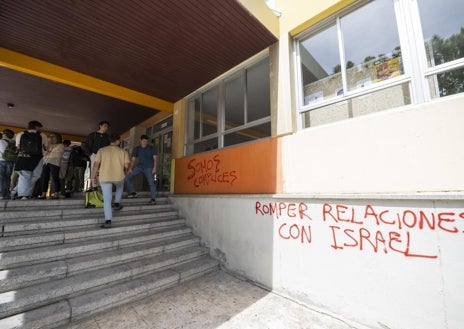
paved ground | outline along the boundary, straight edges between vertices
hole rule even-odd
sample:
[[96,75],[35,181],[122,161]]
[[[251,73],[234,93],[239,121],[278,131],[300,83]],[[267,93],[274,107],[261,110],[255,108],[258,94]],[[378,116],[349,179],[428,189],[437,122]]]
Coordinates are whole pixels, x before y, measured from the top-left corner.
[[238,279],[222,271],[218,271],[170,289],[142,300],[119,307],[81,322],[65,327],[71,329],[200,329],[268,329],[351,329],[356,328],[340,320],[318,312],[313,311],[303,306],[244,281]]

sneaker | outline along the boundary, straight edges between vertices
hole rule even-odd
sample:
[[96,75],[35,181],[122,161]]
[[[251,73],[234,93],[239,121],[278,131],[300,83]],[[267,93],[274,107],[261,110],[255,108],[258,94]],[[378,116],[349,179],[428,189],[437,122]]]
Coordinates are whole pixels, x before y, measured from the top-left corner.
[[149,202],[149,204],[154,204],[152,205],[156,204],[156,200],[155,199],[151,199]]
[[24,196],[19,199],[21,200],[26,200],[30,199],[26,196]]
[[100,228],[104,228],[107,229],[112,227],[111,220],[106,220],[105,223],[100,226]]
[[113,205],[113,209],[116,211],[118,211],[122,209],[124,207],[119,203],[114,203]]
[[137,197],[137,193],[136,192],[133,192],[129,193],[127,197],[130,198],[136,198]]

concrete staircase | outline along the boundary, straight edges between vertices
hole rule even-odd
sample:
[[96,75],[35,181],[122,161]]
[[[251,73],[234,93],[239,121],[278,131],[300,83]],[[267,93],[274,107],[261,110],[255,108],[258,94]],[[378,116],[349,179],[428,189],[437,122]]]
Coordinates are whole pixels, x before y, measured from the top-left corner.
[[208,249],[201,246],[199,237],[194,236],[174,207],[167,202],[167,198],[157,198],[157,205],[147,205],[148,198],[122,199],[124,209],[114,213],[112,229],[99,229],[104,217],[102,209],[84,209],[82,197],[76,196],[72,199],[50,200],[0,200],[0,328],[55,328],[136,299],[142,298],[219,268],[219,263],[210,257]]

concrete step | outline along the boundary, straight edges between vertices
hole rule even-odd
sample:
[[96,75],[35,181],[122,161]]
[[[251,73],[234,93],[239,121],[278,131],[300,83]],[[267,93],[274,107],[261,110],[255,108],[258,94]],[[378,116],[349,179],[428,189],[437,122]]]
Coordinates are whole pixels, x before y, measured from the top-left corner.
[[86,209],[83,205],[83,198],[78,199],[9,201],[0,202],[0,319],[0,328],[55,328],[136,299],[144,297],[219,268],[219,262],[209,256],[209,250],[200,244],[200,238],[194,235],[176,208],[171,205],[168,198],[157,198],[157,205],[148,205],[148,198],[123,199],[124,209],[114,213],[112,229],[102,229],[98,227],[103,221],[103,209]]
[[104,251],[83,256],[79,256],[62,260],[36,264],[27,263],[20,267],[0,271],[0,293],[52,280],[68,277],[93,270],[111,266],[151,255],[159,254],[166,251],[183,248],[199,246],[200,242],[199,238],[191,234],[187,234],[178,237],[161,239],[119,249],[116,250]]
[[[2,208],[7,207],[21,208],[24,206],[35,207],[39,205],[47,204],[53,206],[60,205],[64,207],[71,205],[76,206],[84,206],[85,198],[84,194],[74,194],[71,198],[49,199],[36,199],[34,198],[26,200],[20,200],[18,199],[14,200],[6,199],[0,200],[0,205]],[[148,202],[150,199],[149,194],[139,194],[137,198],[127,198],[125,194],[123,194],[122,202],[139,202],[137,203]],[[159,203],[166,203],[170,196],[157,196],[156,201]]]
[[[65,232],[80,229],[93,228],[101,224],[104,220],[101,216],[89,216],[83,217],[82,213],[80,217],[74,216],[70,216],[66,218],[57,219],[45,217],[26,220],[22,219],[7,222],[0,225],[1,232],[0,237],[13,237],[17,238],[20,235],[33,235],[50,233]],[[157,211],[119,212],[113,215],[113,222],[118,225],[125,225],[137,223],[144,221],[165,221],[178,218],[178,214],[177,210],[168,211]],[[0,251],[2,246],[0,243]]]
[[[207,256],[207,248],[197,247],[173,251],[115,266],[58,280],[43,283],[21,289],[10,291],[0,294],[0,315],[1,319],[20,313],[26,312],[64,299],[75,298],[74,308],[82,308],[77,314],[87,315],[97,307],[97,300],[105,299],[104,305],[113,305],[118,304],[113,301],[114,295],[124,297],[125,288],[121,289],[121,285],[127,287],[134,279],[144,283],[140,286],[153,284],[142,280],[148,275],[163,270],[167,274],[168,280],[164,280],[160,286],[164,286],[177,283],[195,277],[211,268],[217,268],[218,263]],[[196,264],[193,267],[191,262],[202,258],[204,255],[203,262],[208,265],[206,269]],[[143,289],[135,294],[144,293]],[[90,307],[86,303],[94,305]],[[79,302],[85,300],[85,303]],[[178,272],[182,273],[181,277]]]
[[[73,200],[54,200],[50,201],[46,200],[18,201],[3,201],[3,206],[0,199],[0,209],[4,209],[0,213],[0,223],[8,222],[18,218],[25,220],[37,218],[66,218],[70,216],[80,216],[83,214],[92,215],[90,214],[99,215],[103,213],[103,208],[85,208],[81,202],[77,203]],[[171,204],[167,203],[166,200],[162,201],[157,201],[156,205],[149,204],[145,201],[137,199],[128,199],[120,201],[124,207],[120,212],[135,211],[173,209]]]
[[125,231],[126,227],[115,227],[107,230],[101,229],[85,232],[75,232],[83,236],[87,233],[94,232],[102,232],[100,237],[83,240],[67,243],[66,239],[59,240],[60,235],[52,235],[55,239],[56,245],[39,246],[34,248],[15,250],[2,253],[0,260],[0,270],[21,266],[27,263],[31,265],[46,261],[52,261],[101,251],[102,250],[116,250],[122,247],[160,239],[188,234],[192,232],[190,228],[183,225],[171,225],[173,226],[150,229],[146,229],[138,232],[129,232]]
[[78,321],[88,316],[102,312],[116,306],[149,296],[175,285],[200,276],[218,269],[218,262],[208,257],[204,257],[179,265],[171,267],[165,270],[156,272],[130,280],[118,285],[108,286],[90,293],[71,297],[65,300],[54,303],[8,317],[0,319],[0,328],[4,329],[23,328],[49,329],[60,327],[67,324]]

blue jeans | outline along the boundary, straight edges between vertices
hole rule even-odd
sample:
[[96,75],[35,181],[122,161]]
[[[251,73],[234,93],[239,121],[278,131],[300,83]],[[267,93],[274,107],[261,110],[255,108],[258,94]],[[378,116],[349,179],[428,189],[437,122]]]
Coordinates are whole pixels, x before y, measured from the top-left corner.
[[12,172],[13,170],[14,162],[8,161],[4,161],[0,160],[0,196],[6,199],[10,197],[10,185]]
[[31,196],[36,182],[41,176],[43,165],[43,159],[41,159],[33,171],[21,170],[19,172],[18,184],[15,189],[19,197],[27,197]]
[[122,197],[124,186],[124,180],[116,182],[100,182],[100,186],[102,191],[103,196],[104,210],[105,220],[112,220],[112,190],[113,184],[116,188],[114,200],[114,203],[120,203]]
[[144,169],[138,166],[137,166],[133,168],[131,173],[126,176],[125,180],[128,190],[129,193],[133,193],[135,192],[135,188],[132,181],[134,177],[142,173],[144,174],[147,180],[149,187],[151,195],[151,199],[155,200],[156,196],[156,189],[153,178],[152,169],[153,168],[146,168]]

